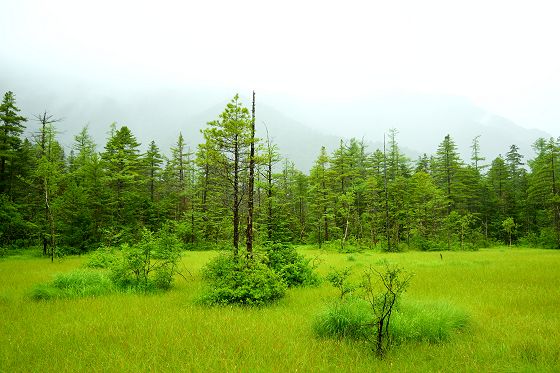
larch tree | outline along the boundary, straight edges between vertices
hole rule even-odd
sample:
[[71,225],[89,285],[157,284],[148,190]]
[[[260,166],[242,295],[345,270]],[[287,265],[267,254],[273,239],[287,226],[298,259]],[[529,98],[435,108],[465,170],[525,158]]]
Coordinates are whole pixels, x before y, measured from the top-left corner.
[[223,180],[228,183],[230,187],[233,230],[233,253],[236,258],[239,252],[240,227],[240,216],[243,193],[244,174],[246,174],[251,141],[251,120],[249,110],[241,104],[239,95],[235,95],[226,107],[217,120],[209,122],[203,133],[211,163],[215,165]]

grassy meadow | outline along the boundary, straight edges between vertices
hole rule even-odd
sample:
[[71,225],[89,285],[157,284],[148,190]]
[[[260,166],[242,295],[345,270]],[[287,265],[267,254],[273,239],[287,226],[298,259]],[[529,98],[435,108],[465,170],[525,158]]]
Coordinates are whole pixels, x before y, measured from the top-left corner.
[[376,265],[386,260],[404,267],[415,275],[405,297],[420,301],[446,301],[466,311],[470,317],[469,326],[442,344],[419,342],[397,345],[380,361],[371,350],[372,346],[364,342],[315,338],[312,329],[313,318],[337,296],[337,290],[325,282],[320,287],[289,289],[286,298],[266,308],[204,307],[194,302],[202,288],[199,270],[217,252],[184,252],[181,265],[192,274],[187,281],[178,277],[172,291],[159,294],[115,294],[94,298],[42,301],[33,301],[29,294],[33,285],[50,281],[54,274],[76,269],[86,261],[87,257],[69,257],[52,263],[47,259],[22,255],[0,259],[0,372],[111,371],[120,372],[159,371],[275,372],[468,371],[476,372],[560,371],[560,252],[532,249],[513,249],[502,247],[471,252],[440,252],[410,252],[395,254],[368,252],[344,254],[303,247],[301,253],[320,260],[319,271],[323,276],[333,267],[353,266],[355,276],[371,264]]

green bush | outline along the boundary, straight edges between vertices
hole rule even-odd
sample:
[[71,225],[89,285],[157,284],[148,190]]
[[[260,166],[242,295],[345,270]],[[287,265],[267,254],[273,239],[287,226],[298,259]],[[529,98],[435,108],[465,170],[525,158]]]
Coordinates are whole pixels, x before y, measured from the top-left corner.
[[320,283],[319,277],[315,272],[310,263],[311,259],[306,259],[303,255],[299,254],[293,246],[277,243],[267,248],[268,266],[281,276],[289,287],[298,286],[303,286],[316,285]]
[[251,305],[260,306],[274,301],[284,296],[287,286],[284,280],[280,275],[260,261],[258,258],[250,259],[238,258],[237,260],[231,255],[221,255],[206,265],[203,269],[203,278],[210,284],[200,299],[200,303],[211,305],[221,305],[230,304]]
[[121,256],[115,258],[111,264],[111,279],[119,288],[127,290],[139,290],[144,291],[161,290],[165,290],[171,287],[177,264],[181,254],[180,249],[180,244],[175,235],[165,229],[155,234],[145,229],[142,232],[142,238],[137,244],[131,245],[125,244],[121,245]]
[[104,247],[100,247],[100,248],[96,250],[89,254],[89,258],[84,267],[91,268],[109,268],[113,263],[115,259],[115,253],[113,248]]
[[31,297],[36,300],[44,300],[62,298],[67,298],[90,297],[108,294],[115,290],[113,284],[106,274],[98,271],[80,269],[72,272],[57,275],[54,280],[46,284],[40,284],[32,288]]

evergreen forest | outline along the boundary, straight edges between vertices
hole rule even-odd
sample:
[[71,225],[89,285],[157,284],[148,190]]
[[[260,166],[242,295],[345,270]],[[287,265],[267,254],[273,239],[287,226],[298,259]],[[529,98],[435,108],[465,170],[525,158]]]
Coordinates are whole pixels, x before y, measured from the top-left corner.
[[[526,160],[514,143],[493,161],[485,159],[477,137],[472,140],[472,157],[461,160],[452,134],[444,136],[434,152],[411,160],[400,151],[397,129],[388,131],[382,149],[369,149],[358,139],[341,140],[338,148],[329,154],[325,148],[308,150],[318,155],[309,174],[298,170],[290,160],[282,157],[270,134],[263,138],[254,138],[259,106],[245,105],[237,95],[227,104],[222,113],[203,130],[204,142],[192,147],[180,132],[172,149],[161,149],[151,139],[138,139],[127,126],[114,123],[109,126],[105,144],[95,144],[86,125],[75,137],[71,148],[64,148],[58,140],[57,124],[60,113],[43,112],[32,117],[23,117],[14,92],[5,92],[0,107],[0,246],[4,254],[15,248],[34,247],[53,258],[66,254],[80,254],[102,247],[138,241],[144,229],[154,232],[171,228],[185,249],[233,249],[236,254],[239,247],[273,243],[313,244],[348,251],[355,249],[377,248],[386,251],[424,250],[472,250],[497,244],[560,248],[560,138],[538,138],[534,143],[535,158]],[[143,152],[141,143],[148,144]]]

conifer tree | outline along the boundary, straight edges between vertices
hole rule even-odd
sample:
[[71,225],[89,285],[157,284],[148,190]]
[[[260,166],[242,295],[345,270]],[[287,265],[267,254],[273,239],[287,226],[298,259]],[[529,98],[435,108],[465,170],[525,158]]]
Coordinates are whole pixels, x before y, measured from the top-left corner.
[[105,146],[105,150],[102,154],[102,159],[105,172],[105,183],[111,192],[108,196],[106,207],[111,218],[110,226],[124,234],[123,240],[129,238],[136,233],[136,229],[141,223],[141,196],[142,166],[139,148],[140,144],[127,126],[116,129],[116,124],[112,124],[110,136]]
[[243,192],[242,187],[247,169],[250,143],[250,125],[251,121],[248,109],[243,106],[237,94],[226,107],[217,120],[208,123],[208,127],[203,132],[211,165],[215,164],[216,168],[223,180],[229,184],[230,188],[233,231],[233,250],[234,256],[238,256],[240,233],[239,229],[242,198]]
[[18,114],[20,110],[16,105],[15,96],[10,90],[4,94],[2,102],[0,104],[0,193],[6,193],[11,194],[12,190],[12,185],[15,179],[15,174],[17,170],[14,166],[14,160],[21,143],[20,136],[26,127],[22,124],[28,119]]

